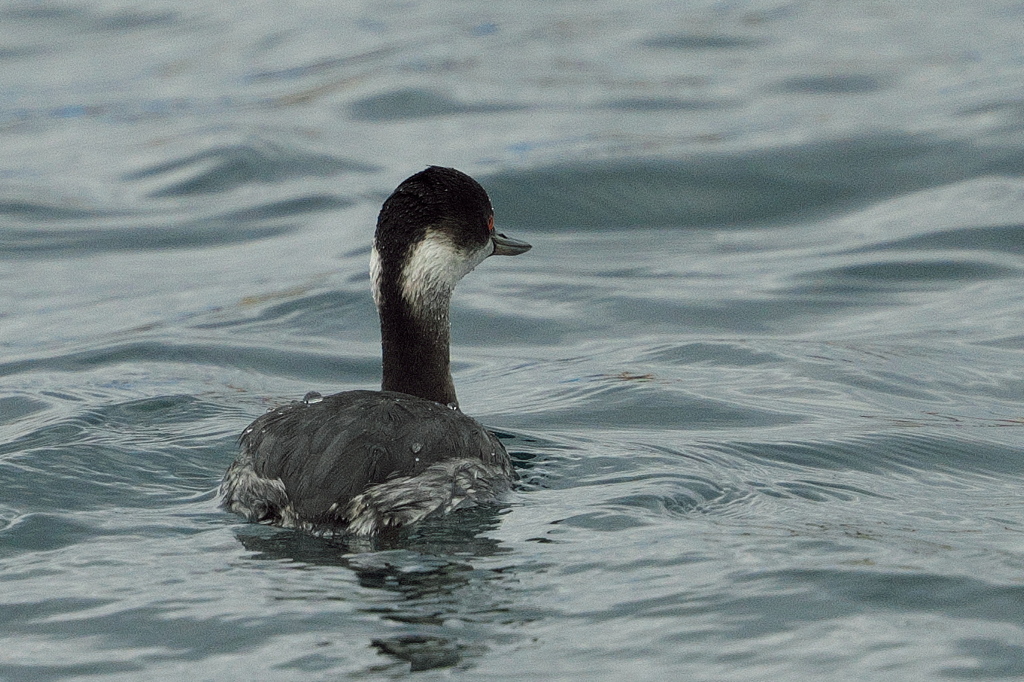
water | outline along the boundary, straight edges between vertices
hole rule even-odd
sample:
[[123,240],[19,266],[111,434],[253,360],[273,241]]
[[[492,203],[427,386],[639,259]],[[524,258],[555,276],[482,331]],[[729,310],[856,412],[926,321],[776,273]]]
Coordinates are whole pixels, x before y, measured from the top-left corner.
[[[1018,679],[1024,675],[1024,361],[1024,2],[787,3],[742,2],[305,3],[11,2],[0,9],[0,574],[0,679],[339,680],[349,678],[808,680]],[[476,176],[493,195],[500,229],[535,246],[523,257],[485,262],[459,286],[453,312],[456,382],[464,409],[501,433],[523,479],[506,504],[430,522],[395,542],[333,541],[244,523],[216,507],[215,488],[247,423],[273,405],[379,382],[379,341],[366,273],[370,235],[379,203],[401,179],[430,163],[455,166]]]

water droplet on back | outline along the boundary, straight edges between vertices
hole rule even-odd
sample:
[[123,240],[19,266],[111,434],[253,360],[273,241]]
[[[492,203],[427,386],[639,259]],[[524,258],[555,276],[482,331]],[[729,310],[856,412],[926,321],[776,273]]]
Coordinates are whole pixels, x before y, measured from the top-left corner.
[[323,396],[319,392],[315,391],[307,392],[303,398],[302,402],[306,404],[313,404],[321,402],[323,400]]
[[418,442],[413,442],[411,445],[411,449],[414,454],[418,454],[422,449],[422,444]]

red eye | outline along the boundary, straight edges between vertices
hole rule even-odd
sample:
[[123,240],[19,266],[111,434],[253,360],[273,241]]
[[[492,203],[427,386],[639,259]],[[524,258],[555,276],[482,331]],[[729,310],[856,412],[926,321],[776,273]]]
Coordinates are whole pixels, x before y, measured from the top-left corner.
[[493,215],[490,215],[488,221],[488,231],[492,233],[494,232],[494,219]]

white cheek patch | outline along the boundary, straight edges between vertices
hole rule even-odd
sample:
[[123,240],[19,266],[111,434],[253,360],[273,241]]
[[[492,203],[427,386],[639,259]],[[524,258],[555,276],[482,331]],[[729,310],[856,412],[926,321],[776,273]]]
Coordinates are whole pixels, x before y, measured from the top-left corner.
[[371,289],[374,302],[379,310],[381,303],[381,296],[380,287],[382,274],[380,256],[375,245],[371,250],[369,271],[371,282]]
[[458,281],[493,252],[493,244],[489,241],[475,252],[461,252],[448,239],[436,232],[428,232],[423,240],[416,244],[407,259],[400,280],[403,298],[411,306],[418,309],[435,309],[441,306],[446,310],[453,290]]

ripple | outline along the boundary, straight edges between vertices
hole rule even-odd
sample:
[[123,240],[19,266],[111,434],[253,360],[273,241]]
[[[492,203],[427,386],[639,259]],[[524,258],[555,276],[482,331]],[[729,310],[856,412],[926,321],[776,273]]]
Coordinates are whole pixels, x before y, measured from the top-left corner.
[[351,206],[354,202],[340,197],[324,194],[319,194],[274,201],[261,205],[230,212],[216,218],[228,222],[237,222],[246,223],[270,219],[295,216],[313,212],[331,211]]
[[55,21],[59,20],[78,21],[90,15],[88,11],[82,8],[70,6],[63,6],[53,3],[32,3],[28,5],[20,5],[12,7],[7,7],[0,11],[0,15],[13,20],[32,20]]
[[980,619],[1019,624],[1024,616],[1024,587],[1017,585],[994,585],[969,576],[942,576],[912,572],[898,573],[882,571],[822,570],[802,570],[796,569],[749,576],[746,581],[768,581],[777,583],[781,587],[805,586],[824,604],[833,601],[855,606],[856,610],[890,610],[902,613],[921,612],[945,614],[958,619]]
[[869,93],[883,89],[887,85],[886,80],[873,75],[851,73],[853,74],[832,74],[789,78],[781,82],[779,88],[782,92],[831,95]]
[[1021,476],[1024,472],[1019,462],[1011,456],[1012,446],[951,434],[894,432],[833,439],[784,442],[752,442],[709,443],[705,445],[710,451],[740,458],[748,461],[798,467],[803,470],[856,471],[875,474],[902,473],[919,480],[926,478],[941,487],[966,489],[982,483],[986,476]]
[[[263,333],[272,329],[286,331],[295,336],[306,338],[311,336],[336,337],[340,328],[350,332],[356,329],[366,332],[367,336],[377,333],[379,324],[375,310],[368,294],[363,291],[332,290],[328,291],[304,292],[287,291],[275,296],[264,299],[256,297],[243,299],[240,309],[232,309],[226,318],[194,324],[195,329],[219,329],[244,328],[247,335]],[[285,298],[280,302],[271,304],[275,298]]]
[[932,250],[989,251],[996,253],[1007,253],[1024,254],[1024,224],[977,227],[967,225],[953,229],[932,231],[928,233],[905,238],[881,242],[845,251],[844,253],[871,253],[876,252]]
[[1020,269],[997,266],[986,263],[963,261],[941,260],[918,260],[860,264],[824,271],[817,274],[818,277],[827,278],[859,280],[868,280],[876,282],[935,282],[990,279],[1020,275]]
[[808,273],[801,275],[801,279],[812,281],[810,285],[791,288],[789,292],[807,294],[831,294],[859,296],[867,291],[897,293],[924,289],[949,288],[962,288],[973,282],[1020,277],[1021,269],[977,261],[959,260],[922,260],[892,261],[855,264]]
[[0,201],[0,215],[8,216],[19,221],[28,220],[35,222],[58,222],[106,217],[117,214],[100,209],[53,203],[41,200],[23,199],[5,199]]
[[105,345],[49,357],[39,357],[0,363],[0,377],[45,370],[68,371],[85,371],[91,368],[119,365],[123,363],[183,363],[187,365],[207,364],[211,366],[234,367],[260,371],[270,368],[280,377],[294,373],[295,378],[322,381],[331,376],[355,382],[359,376],[363,382],[379,380],[380,358],[344,358],[330,352],[300,351],[291,346],[277,348],[266,346],[248,346],[224,342],[188,343],[171,343],[156,339],[151,339]]
[[[67,227],[57,230],[23,230],[0,228],[0,259],[42,258],[57,255],[73,258],[86,257],[98,253],[175,249],[184,249],[242,243],[275,237],[296,230],[298,225],[264,225],[252,224],[245,226],[239,223],[213,218],[186,223],[174,224],[137,225],[133,227]],[[260,211],[256,209],[250,214],[251,218],[259,218]]]
[[0,11],[0,16],[13,21],[45,23],[68,26],[80,30],[123,32],[154,27],[164,27],[178,22],[180,14],[172,11],[132,9],[103,12],[77,7],[66,7],[43,2],[6,8]]
[[768,224],[784,219],[808,218],[835,210],[992,173],[1024,174],[1024,154],[1017,148],[995,151],[962,142],[919,136],[894,134],[835,140],[734,154],[697,154],[677,159],[563,163],[522,170],[506,170],[483,180],[504,223],[539,230],[594,229],[645,226],[704,227]]
[[36,398],[25,396],[4,396],[0,398],[0,426],[16,423],[30,416],[48,408],[48,404]]
[[648,376],[619,374],[571,380],[560,388],[553,388],[516,412],[515,421],[521,429],[532,423],[528,415],[535,415],[541,424],[557,424],[562,427],[581,428],[615,424],[618,428],[683,429],[690,430],[768,427],[801,422],[802,416],[744,405],[738,405],[690,392],[673,382],[655,381],[650,384]]
[[734,102],[695,98],[687,99],[672,97],[640,97],[638,98],[627,98],[611,100],[604,105],[608,108],[614,110],[641,112],[681,111],[704,111],[717,110],[737,106]]
[[847,502],[855,501],[865,497],[886,498],[887,496],[881,495],[861,487],[838,483],[830,481],[805,479],[801,480],[780,481],[775,484],[775,488],[793,496],[816,502],[824,502],[832,500]]
[[779,363],[785,356],[746,342],[731,340],[721,340],[713,342],[689,342],[658,345],[644,351],[640,359],[645,362],[666,363],[673,365],[683,365],[706,364],[718,367],[750,367]]
[[163,176],[185,174],[191,176],[150,193],[151,198],[168,198],[224,192],[249,183],[275,183],[294,178],[331,176],[346,172],[368,173],[377,170],[374,166],[325,154],[307,152],[283,144],[255,143],[226,145],[204,150],[180,159],[161,163],[125,175],[124,180],[140,180]]
[[90,525],[73,520],[65,515],[48,513],[31,513],[20,517],[11,525],[0,532],[2,554],[6,556],[15,556],[24,552],[44,552],[71,546],[90,541],[96,535],[96,529]]
[[[243,243],[276,237],[299,229],[304,214],[335,211],[353,205],[351,200],[328,194],[315,194],[277,200],[211,215],[184,220],[174,213],[159,218],[149,214],[136,215],[111,211],[70,209],[42,204],[19,204],[14,210],[40,222],[39,227],[25,228],[0,226],[0,259],[40,258],[58,255],[76,258],[102,253],[196,248]],[[4,206],[0,204],[0,214],[4,213]]]
[[650,482],[635,493],[604,499],[601,504],[616,507],[623,507],[642,511],[646,515],[657,517],[669,517],[686,516],[696,513],[720,515],[728,512],[732,506],[751,503],[755,496],[755,491],[749,488],[726,486],[710,479],[696,476],[677,476],[670,480],[662,479]]
[[510,103],[493,102],[475,103],[466,103],[453,99],[434,91],[412,88],[408,88],[383,93],[365,98],[352,104],[350,108],[350,114],[354,119],[369,121],[390,121],[462,114],[491,113],[518,111],[527,107]]
[[37,523],[72,524],[77,530],[82,524],[77,520],[46,515],[58,509],[62,515],[78,511],[131,507],[135,518],[145,509],[162,508],[208,492],[215,484],[236,428],[240,429],[245,419],[240,408],[182,396],[129,400],[91,407],[67,403],[34,418],[37,427],[4,443],[0,449],[0,483],[5,491],[5,501],[19,514],[28,514],[5,532],[24,532],[27,537],[54,537],[66,535],[56,531],[42,532]]
[[680,33],[676,34],[667,34],[646,39],[641,44],[647,47],[690,51],[751,49],[762,47],[767,42],[763,39],[743,36],[720,34]]

